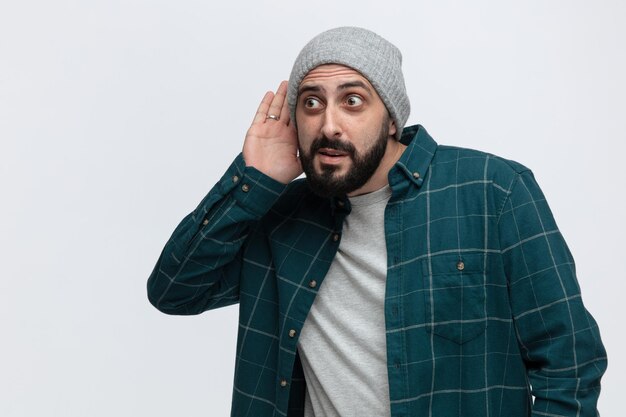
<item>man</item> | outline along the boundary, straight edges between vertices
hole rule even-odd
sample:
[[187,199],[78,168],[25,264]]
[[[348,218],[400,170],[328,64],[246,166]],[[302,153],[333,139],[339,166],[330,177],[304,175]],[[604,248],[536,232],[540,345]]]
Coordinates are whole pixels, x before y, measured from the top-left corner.
[[[422,126],[404,127],[410,111],[397,48],[376,34],[360,28],[338,28],[320,34],[306,45],[296,60],[289,81],[264,96],[245,139],[243,151],[197,208],[181,222],[168,242],[148,282],[149,300],[167,314],[195,314],[237,302],[241,303],[232,411],[234,416],[594,416],[606,359],[597,325],[582,303],[571,256],[532,173],[520,164],[477,151],[437,145]],[[304,171],[306,180],[294,180]]]

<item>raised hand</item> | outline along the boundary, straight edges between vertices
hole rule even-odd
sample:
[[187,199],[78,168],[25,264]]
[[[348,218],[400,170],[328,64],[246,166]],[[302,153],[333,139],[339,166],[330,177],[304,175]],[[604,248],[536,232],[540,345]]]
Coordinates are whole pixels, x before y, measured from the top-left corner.
[[272,178],[282,183],[287,184],[303,172],[298,155],[298,144],[296,130],[294,124],[290,122],[290,113],[286,98],[288,81],[282,81],[276,93],[267,92],[261,101],[251,126],[247,132],[243,148],[243,155],[247,166],[252,166]]

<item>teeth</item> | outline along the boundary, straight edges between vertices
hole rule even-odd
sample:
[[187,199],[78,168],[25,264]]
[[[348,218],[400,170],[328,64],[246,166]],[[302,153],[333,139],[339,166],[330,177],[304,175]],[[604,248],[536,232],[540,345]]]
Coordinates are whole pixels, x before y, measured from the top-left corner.
[[323,150],[319,152],[321,153],[328,156],[342,156],[345,154],[341,152],[340,151],[328,150]]

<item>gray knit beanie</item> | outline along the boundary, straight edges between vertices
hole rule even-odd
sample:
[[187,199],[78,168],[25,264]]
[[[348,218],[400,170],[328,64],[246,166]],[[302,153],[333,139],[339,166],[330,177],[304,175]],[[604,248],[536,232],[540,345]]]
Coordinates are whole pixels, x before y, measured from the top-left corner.
[[356,27],[340,27],[323,32],[311,40],[302,50],[296,59],[290,77],[287,98],[291,113],[291,118],[295,121],[295,112],[299,85],[308,72],[317,67],[324,64],[339,64],[347,66],[360,72],[373,86],[384,103],[397,128],[396,138],[399,139],[410,112],[410,106],[401,69],[402,57],[400,52],[395,46],[372,31]]

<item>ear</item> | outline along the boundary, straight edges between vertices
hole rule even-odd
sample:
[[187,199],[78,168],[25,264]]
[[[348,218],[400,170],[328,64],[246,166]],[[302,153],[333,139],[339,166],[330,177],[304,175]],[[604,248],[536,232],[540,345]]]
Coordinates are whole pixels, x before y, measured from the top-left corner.
[[388,128],[389,136],[391,136],[395,137],[397,130],[395,123],[395,122],[396,121],[391,118],[389,118],[388,124],[389,122]]

